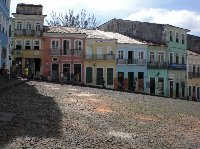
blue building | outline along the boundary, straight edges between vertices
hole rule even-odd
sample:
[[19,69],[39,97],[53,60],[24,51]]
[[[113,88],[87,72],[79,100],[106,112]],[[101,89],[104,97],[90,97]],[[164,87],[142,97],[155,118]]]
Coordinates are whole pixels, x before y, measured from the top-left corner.
[[147,53],[147,44],[144,43],[120,34],[119,33],[115,33],[107,32],[110,36],[117,39],[117,46],[116,55],[117,62],[116,60],[117,65],[116,67],[117,77],[115,80],[115,87],[116,89],[121,87],[122,89],[126,90],[142,92],[146,92],[147,76],[147,63],[146,59]]
[[10,52],[9,47],[9,32],[10,24],[9,26],[10,16],[10,4],[11,0],[0,0],[0,68],[1,68],[5,65],[6,68],[9,69],[9,50]]

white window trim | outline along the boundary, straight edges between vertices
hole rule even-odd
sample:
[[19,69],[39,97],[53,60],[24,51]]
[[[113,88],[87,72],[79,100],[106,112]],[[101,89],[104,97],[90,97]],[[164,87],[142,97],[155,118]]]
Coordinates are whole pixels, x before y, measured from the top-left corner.
[[[176,43],[180,43],[180,37],[179,32],[176,31],[175,34],[175,41]],[[177,33],[178,35],[178,42],[176,41],[177,37]]]
[[35,41],[39,41],[39,51],[41,48],[41,40],[33,40],[33,48],[34,50],[35,42]]
[[60,48],[60,39],[51,39],[51,40],[50,44],[51,50],[53,50],[52,43],[54,41],[58,41],[58,49],[57,50],[61,49]]
[[125,51],[123,50],[118,50],[117,53],[117,57],[119,60],[119,51],[122,51],[123,57],[124,60],[125,58]]
[[32,40],[28,39],[24,40],[24,48],[25,50],[26,42],[26,41],[30,41],[30,50],[34,48],[32,48],[33,43],[32,45]]
[[151,54],[150,53],[153,52],[154,52],[155,60],[154,58],[155,63],[157,61],[156,52],[157,51],[149,51],[149,61],[149,63],[151,59],[150,58]]
[[138,53],[138,60],[139,58],[140,60],[139,53],[143,52],[143,59],[145,59],[145,51],[140,51],[136,52]]
[[163,62],[165,62],[165,52],[163,51],[157,51],[157,58],[158,60],[159,53],[163,53]]
[[74,49],[76,49],[76,45],[75,47],[77,41],[81,42],[81,49],[82,51],[84,46],[83,45],[83,40],[79,39],[75,39],[74,42]]
[[64,46],[64,41],[67,41],[65,40],[69,41],[69,49],[71,49],[71,39],[62,39],[62,51],[64,48],[63,44]]
[[[25,21],[25,30],[29,30],[29,31],[33,30],[33,22],[31,21]],[[31,25],[31,30],[27,29],[27,23],[30,23]]]

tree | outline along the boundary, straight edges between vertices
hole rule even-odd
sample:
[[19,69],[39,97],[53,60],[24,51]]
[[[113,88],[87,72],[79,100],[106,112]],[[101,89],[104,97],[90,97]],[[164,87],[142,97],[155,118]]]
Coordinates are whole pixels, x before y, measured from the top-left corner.
[[86,10],[82,9],[80,14],[74,14],[74,11],[72,10],[70,10],[63,15],[62,13],[58,14],[56,12],[52,11],[52,13],[50,15],[51,18],[48,20],[46,20],[47,24],[50,26],[61,26],[72,27],[86,29],[96,29],[99,25],[100,23],[94,15],[91,16],[90,14],[87,16]]

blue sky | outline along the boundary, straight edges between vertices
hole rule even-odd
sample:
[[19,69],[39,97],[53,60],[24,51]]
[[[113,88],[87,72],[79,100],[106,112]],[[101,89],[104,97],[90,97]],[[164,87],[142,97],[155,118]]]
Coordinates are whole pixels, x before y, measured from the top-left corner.
[[[60,13],[64,13],[70,9],[72,9],[76,12],[80,12],[82,8],[83,9],[87,9],[88,14],[94,14],[101,23],[103,23],[111,19],[116,18],[121,19],[125,19],[137,21],[142,21],[155,23],[168,24],[174,25],[180,27],[186,28],[192,31],[189,33],[200,36],[200,1],[198,0],[103,0],[99,1],[89,0],[34,0],[28,0],[28,3],[35,4],[43,4],[44,15],[49,15],[52,11],[52,10]],[[12,0],[11,5],[11,13],[15,13],[17,3],[27,3],[27,0]]]

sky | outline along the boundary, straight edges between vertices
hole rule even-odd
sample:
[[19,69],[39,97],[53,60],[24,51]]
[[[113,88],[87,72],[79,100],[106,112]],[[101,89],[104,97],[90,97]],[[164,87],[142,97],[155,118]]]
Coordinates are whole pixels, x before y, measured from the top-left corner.
[[79,13],[83,9],[87,10],[87,14],[94,14],[101,24],[102,24],[114,18],[121,19],[146,22],[156,23],[163,24],[170,24],[179,27],[185,28],[191,30],[190,34],[200,36],[200,10],[199,8],[200,4],[200,0],[101,0],[97,1],[93,0],[36,0],[11,0],[11,14],[16,12],[16,7],[18,3],[41,4],[43,5],[43,14],[47,15],[48,20],[52,11],[65,14],[68,11],[73,9],[75,13]]

